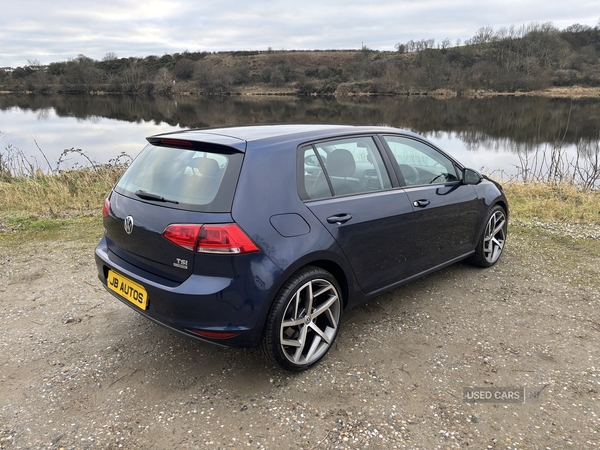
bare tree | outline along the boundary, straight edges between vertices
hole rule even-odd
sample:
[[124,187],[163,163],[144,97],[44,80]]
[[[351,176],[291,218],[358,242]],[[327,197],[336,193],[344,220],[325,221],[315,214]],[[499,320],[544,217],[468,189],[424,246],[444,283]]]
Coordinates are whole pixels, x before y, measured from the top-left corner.
[[464,42],[469,45],[485,44],[494,41],[494,31],[492,26],[487,26],[485,27],[481,27],[472,38]]
[[450,39],[446,38],[444,40],[439,43],[438,44],[438,49],[446,49],[450,47],[451,47],[451,43]]
[[118,56],[113,52],[107,52],[103,58],[102,57],[102,61],[110,61],[118,59]]
[[37,59],[28,59],[28,67],[34,70],[39,70],[43,67],[42,66],[41,62]]

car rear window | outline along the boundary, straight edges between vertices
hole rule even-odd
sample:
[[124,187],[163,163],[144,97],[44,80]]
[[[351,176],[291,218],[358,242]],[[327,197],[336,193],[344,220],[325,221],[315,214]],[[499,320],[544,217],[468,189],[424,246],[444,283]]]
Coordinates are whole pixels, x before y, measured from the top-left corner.
[[[225,153],[208,148],[204,149],[187,149],[159,146],[148,144],[127,170],[115,187],[116,192],[134,198],[140,198],[140,191],[147,201],[149,196],[163,198],[165,206],[204,212],[230,212],[243,155],[240,153]],[[164,203],[153,200],[149,200],[154,203]]]

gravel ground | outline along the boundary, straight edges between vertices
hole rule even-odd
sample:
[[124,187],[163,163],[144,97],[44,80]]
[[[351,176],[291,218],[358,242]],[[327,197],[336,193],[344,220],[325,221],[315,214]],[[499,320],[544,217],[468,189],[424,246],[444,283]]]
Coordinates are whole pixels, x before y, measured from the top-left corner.
[[[94,239],[69,233],[61,240],[20,240],[16,236],[0,237],[0,445],[1,449],[184,448],[294,448],[309,449],[366,448],[490,448],[499,449],[596,448],[600,446],[599,397],[600,384],[599,229],[591,226],[521,222],[512,226],[505,254],[495,267],[484,271],[460,263],[383,295],[347,313],[335,346],[321,364],[299,375],[283,372],[265,362],[255,350],[225,349],[185,339],[147,321],[104,291],[96,278],[93,257]],[[528,397],[522,403],[467,403],[462,390],[468,387],[496,387],[528,388]]]

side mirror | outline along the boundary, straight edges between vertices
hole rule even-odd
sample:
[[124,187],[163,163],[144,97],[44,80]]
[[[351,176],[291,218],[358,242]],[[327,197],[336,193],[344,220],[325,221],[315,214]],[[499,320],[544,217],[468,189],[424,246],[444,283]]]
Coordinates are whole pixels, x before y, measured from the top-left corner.
[[482,179],[482,175],[480,174],[476,171],[472,169],[466,168],[463,172],[463,182],[464,184],[473,185],[480,183]]

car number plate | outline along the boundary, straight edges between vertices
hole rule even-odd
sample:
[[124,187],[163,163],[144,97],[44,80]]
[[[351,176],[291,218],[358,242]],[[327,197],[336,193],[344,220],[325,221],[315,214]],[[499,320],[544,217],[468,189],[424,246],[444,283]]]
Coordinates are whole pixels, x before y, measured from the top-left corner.
[[146,310],[148,303],[147,293],[144,287],[121,275],[109,269],[107,281],[108,288],[130,302],[143,310]]

